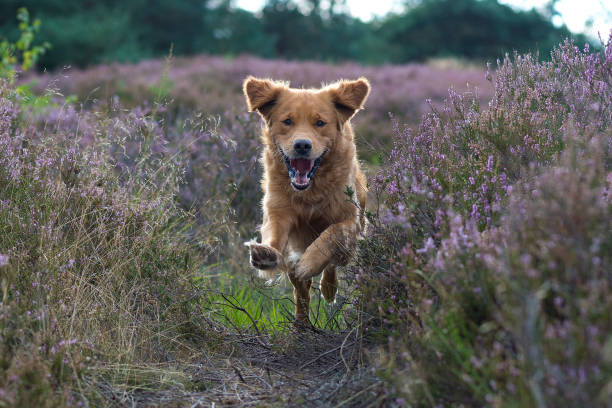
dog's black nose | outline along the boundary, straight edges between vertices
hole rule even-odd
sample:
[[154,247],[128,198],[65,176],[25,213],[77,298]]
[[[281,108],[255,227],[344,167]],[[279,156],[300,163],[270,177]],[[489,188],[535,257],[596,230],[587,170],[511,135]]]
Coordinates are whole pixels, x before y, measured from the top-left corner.
[[312,142],[309,140],[304,139],[300,139],[295,141],[293,146],[295,153],[302,156],[306,156],[309,155],[312,148]]

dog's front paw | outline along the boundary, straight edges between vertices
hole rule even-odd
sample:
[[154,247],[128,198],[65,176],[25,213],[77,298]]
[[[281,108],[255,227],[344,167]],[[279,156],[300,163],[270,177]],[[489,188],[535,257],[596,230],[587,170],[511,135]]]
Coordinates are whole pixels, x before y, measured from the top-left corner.
[[252,266],[258,269],[263,270],[268,270],[276,268],[279,264],[281,259],[281,254],[275,249],[267,245],[252,242],[248,242],[244,244],[249,247],[250,251],[250,262]]

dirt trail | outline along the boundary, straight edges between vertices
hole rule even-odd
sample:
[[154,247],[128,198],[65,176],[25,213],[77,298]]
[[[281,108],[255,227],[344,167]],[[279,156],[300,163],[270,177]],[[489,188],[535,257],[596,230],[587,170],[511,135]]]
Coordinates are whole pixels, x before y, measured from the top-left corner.
[[268,336],[231,336],[226,339],[224,347],[233,351],[227,356],[209,356],[203,361],[175,369],[185,372],[202,390],[198,392],[163,391],[157,392],[136,392],[129,394],[108,389],[103,391],[111,405],[126,406],[216,407],[233,406],[312,407],[356,407],[379,406],[384,404],[385,393],[382,383],[374,376],[366,365],[362,340],[352,331],[337,333],[310,330],[306,331],[292,330],[273,339]]

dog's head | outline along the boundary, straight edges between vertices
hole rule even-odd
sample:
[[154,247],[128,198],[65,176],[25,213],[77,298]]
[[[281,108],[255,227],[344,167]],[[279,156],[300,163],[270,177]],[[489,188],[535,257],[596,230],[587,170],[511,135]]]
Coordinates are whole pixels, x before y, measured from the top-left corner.
[[302,191],[310,187],[320,164],[327,153],[334,149],[340,138],[345,137],[343,130],[345,124],[363,105],[370,91],[369,81],[363,78],[353,81],[341,81],[320,89],[291,89],[284,83],[249,77],[245,81],[243,87],[249,110],[258,112],[266,122],[270,148],[277,149],[285,163],[288,171],[291,185],[295,190]]

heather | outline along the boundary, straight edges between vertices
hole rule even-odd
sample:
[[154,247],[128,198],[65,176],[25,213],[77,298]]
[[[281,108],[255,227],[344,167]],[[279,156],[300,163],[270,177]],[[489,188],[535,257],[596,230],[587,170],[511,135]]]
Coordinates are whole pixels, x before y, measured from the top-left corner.
[[[161,74],[167,65],[167,60],[149,60],[134,64],[109,64],[83,69],[71,69],[25,79],[34,82],[33,91],[43,92],[47,89],[54,89],[64,95],[74,95],[82,102],[89,104],[96,101],[105,103],[117,95],[125,106],[141,106],[143,101],[158,99],[160,92],[166,101],[171,114],[184,117],[194,110],[228,119],[244,114],[244,98],[241,91],[242,82],[247,75],[290,81],[293,87],[318,87],[323,83],[330,83],[341,78],[357,78],[365,75],[373,85],[367,106],[353,121],[358,139],[357,143],[363,158],[376,162],[386,155],[392,140],[392,127],[388,117],[389,112],[402,117],[412,125],[418,124],[421,116],[429,110],[428,97],[435,106],[442,102],[450,86],[456,86],[458,91],[474,93],[483,104],[492,96],[492,87],[485,77],[483,67],[451,59],[439,59],[426,64],[387,65],[377,67],[367,66],[351,62],[336,64],[313,62],[296,62],[280,60],[267,60],[250,56],[227,58],[212,56],[197,56],[192,58],[179,57],[173,58],[166,77],[162,79]],[[233,119],[220,122],[221,127],[233,125]]]
[[[145,61],[135,65],[112,64],[87,69],[4,80],[0,86],[0,403],[7,406],[242,405],[285,406],[605,406],[611,397],[611,206],[612,38],[597,51],[565,41],[544,62],[536,55],[512,54],[485,69],[448,62],[376,67],[264,60],[246,56],[228,60],[209,56]],[[342,77],[368,76],[373,84],[372,99],[354,121],[370,178],[369,226],[355,260],[343,270],[337,304],[325,304],[315,283],[310,317],[317,330],[294,331],[289,283],[257,281],[249,267],[243,242],[256,237],[260,216],[259,117],[246,113],[240,87],[245,74],[288,79],[295,85],[313,86]]]
[[[258,200],[257,131],[260,124],[244,113],[221,126],[219,118],[198,113],[179,118],[170,113],[161,98],[129,109],[118,101],[86,107],[51,90],[39,96],[7,80],[1,84],[0,161],[0,276],[2,280],[0,387],[0,401],[7,406],[149,405],[172,401],[178,404],[255,402],[299,400],[317,383],[291,381],[298,365],[346,339],[339,331],[347,326],[341,312],[344,305],[325,305],[321,297],[313,303],[313,323],[330,331],[319,346],[309,346],[314,341],[291,334],[292,306],[285,284],[271,289],[249,276],[242,242],[255,234],[259,207],[252,204]],[[267,391],[271,384],[293,387],[294,393],[285,396]],[[354,341],[345,350],[352,356],[361,352]],[[340,365],[323,377],[337,376]],[[289,363],[291,373],[278,371]],[[344,390],[335,397],[346,398]],[[375,381],[371,375],[363,381]]]
[[[189,302],[174,302],[169,299],[188,299],[191,295],[188,277],[198,258],[197,246],[187,241],[185,231],[193,218],[178,208],[174,195],[180,172],[167,158],[152,159],[153,153],[141,148],[131,157],[137,162],[130,174],[115,171],[114,153],[128,129],[131,138],[145,141],[147,122],[142,124],[141,132],[128,118],[96,119],[75,116],[71,106],[53,107],[44,125],[37,116],[23,107],[19,97],[7,83],[1,84],[0,167],[1,208],[0,213],[0,244],[4,261],[1,267],[3,292],[0,323],[2,330],[1,352],[0,401],[9,406],[54,406],[101,402],[102,396],[94,384],[135,381],[164,384],[164,353],[186,353],[188,346],[181,339],[188,333],[195,337],[204,333],[196,328],[185,329],[194,323]],[[66,121],[52,121],[64,111]]]
[[398,398],[398,404],[453,404],[499,406],[556,406],[568,403],[594,406],[607,404],[612,366],[609,357],[611,322],[610,314],[611,254],[610,150],[612,114],[612,43],[610,39],[602,52],[591,53],[587,45],[582,51],[569,41],[553,50],[551,62],[540,62],[532,55],[507,56],[491,75],[496,92],[486,108],[472,97],[451,91],[445,105],[426,114],[417,130],[395,126],[396,142],[386,167],[377,174],[373,187],[384,204],[373,217],[373,226],[363,252],[362,264],[355,268],[357,286],[362,292],[361,306],[371,319],[365,330],[387,345],[378,355],[380,372]]

